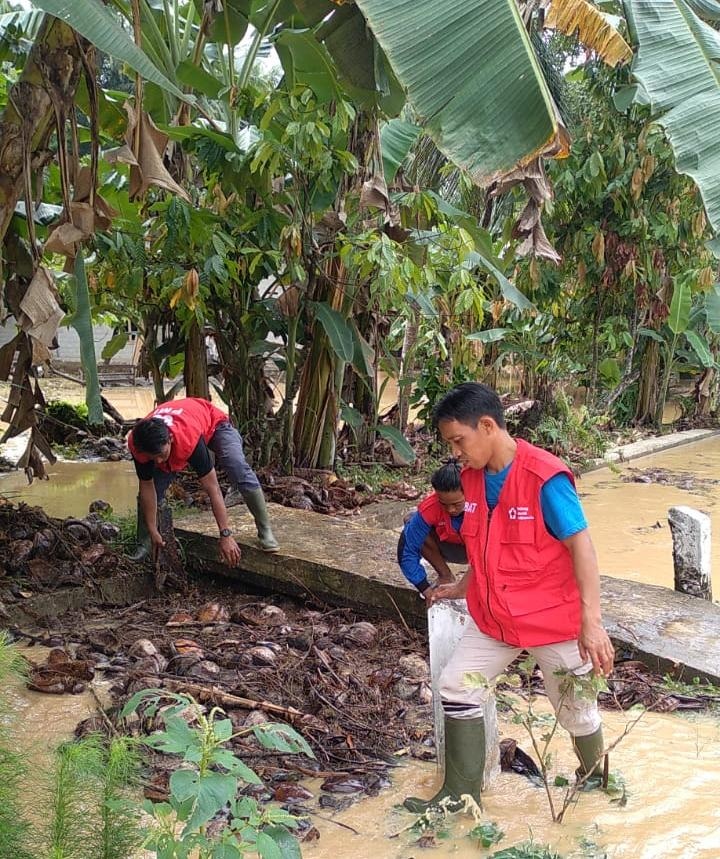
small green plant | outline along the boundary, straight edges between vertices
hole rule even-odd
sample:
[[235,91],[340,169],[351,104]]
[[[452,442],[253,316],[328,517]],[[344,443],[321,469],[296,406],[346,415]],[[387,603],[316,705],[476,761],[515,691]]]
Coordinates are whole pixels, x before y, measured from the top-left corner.
[[20,680],[25,676],[26,664],[12,643],[7,633],[0,630],[0,859],[31,859],[31,854],[27,853],[26,842],[29,825],[24,818],[20,804],[21,786],[27,771],[27,766],[23,755],[16,751],[11,732],[11,721],[7,706],[8,697],[5,690],[9,683]]
[[90,786],[87,778],[98,774],[100,767],[100,746],[96,739],[89,738],[80,742],[63,743],[57,750],[54,770],[49,776],[48,790],[46,798],[47,826],[40,836],[41,848],[50,859],[83,859],[92,836],[92,824],[88,810]]
[[490,859],[562,859],[561,855],[556,852],[549,847],[536,844],[530,841],[516,846],[506,848],[498,852],[492,853]]
[[603,848],[587,837],[584,836],[579,839],[578,845],[580,853],[573,852],[573,857],[577,856],[577,859],[608,859],[608,854]]
[[129,551],[135,548],[137,540],[137,517],[135,511],[122,514],[117,514],[113,512],[109,512],[105,514],[101,514],[105,520],[115,525],[119,528],[119,533],[113,542],[113,545],[122,551]]
[[504,832],[499,828],[495,822],[490,822],[477,825],[468,833],[468,837],[478,842],[478,845],[484,848],[488,848],[500,842],[504,837]]
[[663,677],[662,684],[663,688],[671,693],[677,693],[690,696],[696,696],[708,699],[710,704],[715,706],[720,705],[720,687],[704,681],[697,676],[688,682],[677,679],[668,674]]
[[54,768],[46,777],[46,821],[39,824],[30,839],[35,848],[35,855],[57,859],[126,859],[141,845],[140,808],[129,791],[138,784],[140,762],[135,739],[117,736],[109,740],[100,735],[91,735],[81,740],[63,743],[56,751]]
[[45,413],[47,417],[60,423],[76,429],[88,430],[88,408],[84,403],[78,404],[73,404],[66,401],[58,400],[51,400],[46,404]]
[[[169,700],[172,704],[162,712],[164,727],[143,741],[157,751],[179,756],[183,765],[170,776],[168,802],[146,803],[145,807],[155,823],[145,842],[146,849],[154,850],[158,859],[183,859],[190,855],[202,859],[233,859],[256,852],[264,859],[300,857],[300,847],[290,831],[297,826],[296,818],[279,808],[262,808],[255,799],[247,796],[237,797],[242,786],[262,783],[256,773],[239,759],[226,745],[235,738],[252,733],[263,747],[281,753],[300,753],[314,757],[308,743],[289,726],[276,724],[252,726],[233,733],[232,723],[217,706],[205,714],[202,707],[190,696],[151,689],[139,692],[130,699],[121,713],[125,717],[142,706],[146,717],[157,715],[162,699]],[[217,832],[210,830],[209,823],[220,814],[226,815],[227,823]]]
[[542,417],[537,426],[530,432],[531,442],[548,449],[559,456],[568,458],[572,453],[580,456],[582,462],[601,456],[607,448],[607,439],[601,428],[605,418],[593,415],[586,406],[574,407],[571,400],[564,392],[560,391],[556,396],[549,412]]

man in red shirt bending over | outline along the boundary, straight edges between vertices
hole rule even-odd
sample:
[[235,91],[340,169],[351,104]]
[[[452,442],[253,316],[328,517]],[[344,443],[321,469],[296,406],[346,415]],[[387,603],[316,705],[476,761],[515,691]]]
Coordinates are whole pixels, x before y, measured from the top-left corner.
[[139,550],[137,557],[145,556],[151,547],[161,547],[164,543],[157,526],[157,507],[176,474],[189,465],[194,469],[210,499],[211,505],[220,533],[220,550],[225,562],[235,567],[240,561],[241,553],[230,528],[226,506],[209,451],[213,451],[217,465],[224,469],[233,487],[241,493],[255,521],[261,548],[274,553],[279,547],[271,529],[263,492],[256,475],[245,459],[241,436],[230,422],[227,415],[204,399],[186,398],[162,404],[136,425],[128,437],[128,446],[133,458],[139,482],[138,538]]

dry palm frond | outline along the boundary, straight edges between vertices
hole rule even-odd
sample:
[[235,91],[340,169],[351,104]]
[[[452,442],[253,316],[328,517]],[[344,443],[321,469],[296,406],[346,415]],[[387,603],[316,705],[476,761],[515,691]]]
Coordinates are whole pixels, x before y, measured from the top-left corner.
[[569,36],[576,32],[581,43],[594,50],[611,68],[628,61],[632,58],[632,49],[622,36],[608,20],[605,15],[588,0],[552,0],[546,19],[546,26],[557,29]]

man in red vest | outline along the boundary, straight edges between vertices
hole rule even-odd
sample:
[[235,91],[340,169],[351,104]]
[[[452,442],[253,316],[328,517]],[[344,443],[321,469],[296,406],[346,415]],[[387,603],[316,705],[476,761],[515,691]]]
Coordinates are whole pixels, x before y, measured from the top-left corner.
[[465,500],[461,480],[459,463],[453,460],[436,470],[431,477],[433,492],[418,504],[416,511],[406,519],[398,544],[397,552],[398,562],[404,575],[418,590],[423,595],[432,586],[427,577],[427,572],[420,559],[425,560],[438,574],[437,584],[454,582],[454,576],[447,563],[467,564],[467,557],[460,531],[462,526]]
[[133,458],[139,482],[138,540],[139,550],[136,557],[146,555],[151,547],[162,547],[163,541],[157,526],[157,507],[176,474],[189,465],[194,469],[210,499],[212,510],[219,528],[221,554],[228,564],[235,566],[240,562],[240,550],[230,528],[226,506],[209,451],[214,452],[216,465],[224,469],[233,487],[241,493],[255,521],[261,546],[265,551],[274,552],[279,548],[271,529],[263,492],[256,475],[245,459],[241,436],[230,422],[227,415],[204,399],[186,398],[162,404],[136,425],[128,437],[128,446]]
[[479,801],[485,761],[484,705],[488,688],[471,688],[464,683],[467,672],[477,672],[491,682],[525,649],[536,659],[542,671],[546,692],[561,725],[570,733],[579,762],[578,777],[596,776],[604,751],[601,721],[595,700],[576,695],[557,673],[609,675],[613,666],[614,651],[601,619],[598,564],[571,472],[561,460],[539,448],[510,436],[506,429],[502,405],[493,389],[478,383],[465,383],[450,391],[437,405],[433,416],[440,433],[464,467],[461,476],[466,501],[462,532],[470,566],[462,580],[428,591],[427,601],[465,598],[472,619],[440,679],[440,691],[445,717],[445,783],[431,800],[408,798],[404,806],[418,814],[446,799],[451,806],[465,793]]

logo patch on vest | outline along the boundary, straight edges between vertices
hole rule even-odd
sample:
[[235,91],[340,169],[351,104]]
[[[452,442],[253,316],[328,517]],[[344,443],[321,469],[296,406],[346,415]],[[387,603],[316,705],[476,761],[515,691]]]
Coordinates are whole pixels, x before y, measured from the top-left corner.
[[529,508],[524,506],[514,506],[508,509],[509,520],[526,521],[532,521],[535,519],[534,515],[529,513]]

